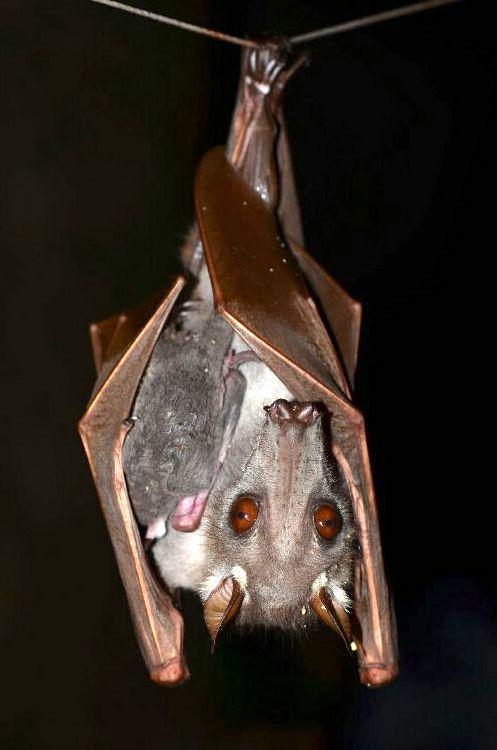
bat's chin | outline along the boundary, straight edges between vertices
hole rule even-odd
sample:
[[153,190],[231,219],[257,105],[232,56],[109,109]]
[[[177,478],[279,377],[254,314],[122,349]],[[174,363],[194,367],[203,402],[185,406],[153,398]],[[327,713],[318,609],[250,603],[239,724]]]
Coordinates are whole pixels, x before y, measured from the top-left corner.
[[271,629],[293,632],[303,631],[316,626],[317,620],[308,603],[282,603],[278,604],[270,603],[258,603],[250,599],[242,607],[236,619],[236,625],[244,629],[248,627]]

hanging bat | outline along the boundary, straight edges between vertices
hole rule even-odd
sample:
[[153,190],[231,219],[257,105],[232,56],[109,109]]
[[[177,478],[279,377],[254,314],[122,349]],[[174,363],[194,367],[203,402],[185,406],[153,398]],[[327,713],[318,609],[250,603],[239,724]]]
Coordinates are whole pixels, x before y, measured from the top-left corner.
[[[197,591],[203,600],[206,625],[214,642],[227,622],[299,629],[320,618],[357,654],[361,682],[378,686],[393,680],[398,670],[394,614],[384,574],[376,510],[362,416],[350,402],[357,352],[361,308],[303,249],[303,237],[281,102],[283,87],[305,58],[292,59],[287,43],[276,40],[249,41],[243,55],[239,89],[227,147],[209,152],[199,166],[195,190],[197,222],[182,251],[186,270],[151,314],[150,304],[98,324],[91,329],[98,379],[80,430],[99,493],[141,647],[153,680],[172,685],[188,677],[182,649],[183,622],[168,593],[179,586]],[[142,542],[149,544],[166,588],[154,578]]]
[[[316,404],[293,401],[293,395],[217,313],[205,264],[201,259],[199,278],[191,298],[173,313],[152,354],[137,395],[131,419],[134,424],[124,445],[124,469],[133,507],[149,538],[163,538],[153,549],[155,560],[168,586],[195,589],[205,600],[205,618],[214,641],[222,624],[237,611],[236,622],[281,627],[307,627],[312,606],[324,614],[348,644],[350,640],[344,608],[351,603],[349,592],[353,576],[355,533],[350,498],[344,491],[325,429],[330,416]],[[277,115],[284,83],[304,58],[288,69],[283,46],[268,43],[244,55],[238,103],[227,153],[246,181],[273,210],[278,202],[278,165],[270,162],[277,143]],[[297,275],[298,267],[280,240],[279,265]],[[322,586],[329,593],[326,610],[316,600]],[[202,243],[198,252],[184,250],[198,267]],[[244,237],[236,239],[245,256]],[[309,296],[301,284],[300,296]],[[288,577],[288,568],[299,572]],[[278,286],[278,272],[271,281]]]

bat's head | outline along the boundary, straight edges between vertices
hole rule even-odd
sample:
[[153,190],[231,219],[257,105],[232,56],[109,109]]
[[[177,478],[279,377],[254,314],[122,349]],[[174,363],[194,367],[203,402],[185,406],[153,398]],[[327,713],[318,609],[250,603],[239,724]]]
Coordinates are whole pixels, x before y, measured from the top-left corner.
[[222,497],[212,499],[205,512],[205,539],[209,539],[206,551],[206,575],[201,586],[206,622],[213,638],[224,624],[234,616],[240,625],[260,625],[290,629],[307,626],[313,610],[333,627],[341,620],[347,620],[344,610],[348,609],[355,553],[355,534],[350,499],[343,489],[337,466],[331,454],[328,433],[329,415],[316,404],[279,400],[266,408],[266,419],[256,445],[241,475]]

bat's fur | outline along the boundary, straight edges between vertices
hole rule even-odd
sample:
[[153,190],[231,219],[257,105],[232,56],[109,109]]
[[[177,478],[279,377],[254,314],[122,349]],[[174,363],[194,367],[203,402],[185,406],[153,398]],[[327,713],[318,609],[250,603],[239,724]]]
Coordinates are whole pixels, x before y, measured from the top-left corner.
[[[320,576],[337,598],[347,605],[352,573],[355,538],[350,502],[343,492],[336,465],[330,458],[329,445],[324,427],[327,414],[323,413],[314,425],[303,428],[290,424],[287,428],[274,424],[266,415],[255,439],[255,447],[237,475],[229,478],[206,510],[203,527],[204,543],[204,571],[220,579],[239,565],[246,574],[246,595],[237,622],[241,624],[257,624],[275,627],[294,628],[306,624],[313,582]],[[234,500],[243,495],[253,496],[260,504],[259,516],[253,527],[241,536],[234,533],[229,523],[230,509]],[[313,519],[314,509],[324,501],[332,503],[339,509],[343,524],[341,532],[331,543],[321,539],[316,531]],[[202,581],[201,593],[206,597],[213,582],[212,577],[207,587]]]
[[[184,264],[198,281],[189,306],[176,311],[159,338],[138,393],[132,415],[137,419],[124,445],[124,467],[133,506],[141,523],[149,526],[147,536],[161,536],[152,548],[158,568],[169,588],[184,587],[198,592],[204,601],[226,576],[236,576],[244,595],[236,622],[293,628],[306,623],[310,598],[324,585],[338,602],[347,605],[352,579],[355,537],[350,498],[344,493],[327,434],[330,420],[325,411],[310,423],[277,423],[263,409],[280,399],[292,402],[294,397],[262,362],[239,362],[238,373],[232,367],[227,378],[227,354],[248,348],[216,314],[198,230],[193,227],[180,252]],[[228,146],[228,155],[245,179],[274,210],[278,202],[279,179],[274,158],[278,128],[276,113],[285,81],[286,50],[276,42],[249,53],[243,64],[246,69]],[[259,516],[250,530],[236,535],[230,524],[230,510],[236,498],[251,495],[259,504]],[[326,543],[318,534],[314,522],[314,509],[325,502],[334,505],[340,512],[343,527],[334,539]],[[200,526],[192,531],[178,530],[175,513],[183,511],[181,500],[209,491]]]
[[211,487],[216,467],[215,457],[219,455],[227,423],[230,419],[236,424],[243,396],[244,380],[240,374],[231,372],[227,387],[223,381],[222,373],[224,360],[230,348],[234,332],[220,317],[214,314],[205,268],[194,293],[188,302],[178,307],[159,338],[139,388],[132,414],[134,425],[124,445],[123,457],[127,481],[135,512],[141,525],[149,525],[159,517],[167,517],[184,493],[194,495]]
[[[205,600],[224,577],[235,574],[246,594],[236,621],[243,625],[263,625],[290,628],[306,626],[311,594],[316,593],[316,582],[327,586],[337,600],[347,605],[353,574],[355,536],[350,499],[343,489],[338,469],[330,450],[328,430],[329,417],[324,411],[312,426],[286,426],[284,430],[269,418],[263,408],[278,399],[292,400],[292,395],[263,362],[244,362],[228,390],[223,387],[223,369],[226,353],[248,348],[215,313],[207,273],[202,264],[197,285],[191,299],[194,304],[177,310],[158,340],[138,393],[133,412],[136,422],[124,445],[124,467],[132,501],[140,523],[149,524],[159,517],[166,518],[167,533],[154,544],[153,553],[159,570],[169,588],[184,587],[195,591]],[[223,467],[213,486],[198,530],[186,533],[172,528],[170,520],[180,497],[210,486],[228,419],[238,421]],[[229,521],[231,505],[239,496],[249,494],[260,503],[260,513],[253,527],[242,535],[234,533]],[[342,517],[342,529],[331,543],[321,539],[314,528],[313,513],[316,506],[326,501],[336,506]]]

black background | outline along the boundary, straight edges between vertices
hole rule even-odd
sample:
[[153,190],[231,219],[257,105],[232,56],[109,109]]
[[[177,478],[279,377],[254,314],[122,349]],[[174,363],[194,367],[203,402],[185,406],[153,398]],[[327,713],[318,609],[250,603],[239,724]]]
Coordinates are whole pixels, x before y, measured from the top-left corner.
[[[356,401],[366,414],[381,515],[386,563],[397,603],[402,667],[397,683],[379,692],[358,687],[353,669],[326,635],[303,643],[269,635],[242,641],[228,636],[212,659],[196,601],[187,597],[187,653],[193,679],[181,688],[163,691],[148,681],[134,637],[123,591],[76,429],[94,378],[87,324],[108,316],[163,288],[175,267],[175,250],[192,217],[192,180],[201,152],[225,139],[238,73],[238,49],[79,0],[1,0],[2,156],[2,358],[3,394],[0,589],[1,678],[0,743],[1,748],[324,747],[373,748],[495,748],[497,642],[491,524],[484,518],[493,501],[490,479],[477,489],[475,477],[488,471],[474,417],[487,409],[484,380],[489,344],[475,339],[485,315],[478,297],[492,257],[495,146],[490,114],[495,83],[488,21],[471,1],[311,45],[312,64],[290,84],[285,102],[309,249],[365,307]],[[234,33],[269,30],[292,34],[387,7],[376,0],[341,2],[234,2],[157,0],[141,6]]]

